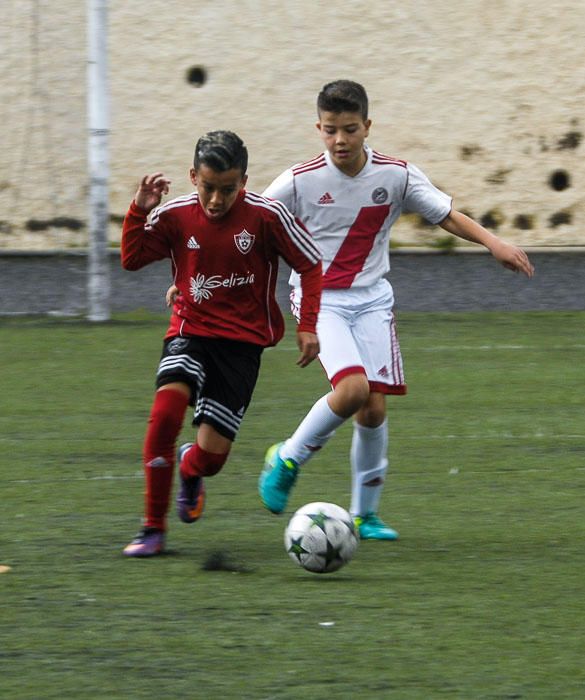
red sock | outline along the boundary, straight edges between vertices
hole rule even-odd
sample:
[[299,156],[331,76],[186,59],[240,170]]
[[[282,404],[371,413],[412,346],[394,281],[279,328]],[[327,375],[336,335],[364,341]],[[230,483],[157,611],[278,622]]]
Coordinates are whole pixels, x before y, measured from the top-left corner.
[[229,453],[213,453],[202,449],[196,442],[191,449],[186,453],[181,463],[181,471],[184,477],[188,478],[196,476],[213,476],[219,472],[227,459]]
[[181,429],[189,398],[179,391],[169,389],[156,392],[148,424],[143,451],[144,468],[146,485],[145,496],[145,526],[166,530],[166,518],[172,485],[176,441]]

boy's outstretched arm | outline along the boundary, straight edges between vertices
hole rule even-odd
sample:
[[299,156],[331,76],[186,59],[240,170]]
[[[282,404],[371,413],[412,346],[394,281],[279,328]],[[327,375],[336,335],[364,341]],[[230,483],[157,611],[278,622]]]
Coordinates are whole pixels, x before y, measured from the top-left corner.
[[521,272],[531,279],[534,273],[534,268],[527,255],[522,249],[504,241],[464,214],[453,209],[448,216],[439,224],[443,229],[465,240],[484,245],[499,262],[507,268],[517,272]]

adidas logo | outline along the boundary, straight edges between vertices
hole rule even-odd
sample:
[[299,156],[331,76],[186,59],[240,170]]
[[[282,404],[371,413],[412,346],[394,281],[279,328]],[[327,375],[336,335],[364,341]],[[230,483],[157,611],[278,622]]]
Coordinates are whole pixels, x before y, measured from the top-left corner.
[[318,204],[331,204],[335,202],[334,198],[333,198],[329,192],[327,192],[318,200]]
[[201,247],[200,246],[197,242],[193,236],[191,236],[188,241],[186,246],[190,249],[198,249]]
[[389,376],[389,372],[387,367],[385,365],[380,369],[378,370],[377,374],[383,377],[387,377]]
[[146,467],[151,468],[165,468],[169,466],[169,465],[165,458],[161,456],[157,456],[146,464]]

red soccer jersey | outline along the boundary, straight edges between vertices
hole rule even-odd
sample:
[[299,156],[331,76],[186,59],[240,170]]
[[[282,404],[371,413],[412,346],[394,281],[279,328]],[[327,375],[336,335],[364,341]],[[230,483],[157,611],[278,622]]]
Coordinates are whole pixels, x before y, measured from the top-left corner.
[[147,223],[147,214],[133,202],[124,219],[121,247],[122,265],[126,270],[137,270],[154,261],[166,258],[171,258],[174,282],[181,293],[175,304],[166,336],[189,335],[231,339],[267,346],[275,345],[284,334],[284,321],[275,297],[279,255],[302,276],[303,304],[298,330],[315,332],[321,289],[321,254],[307,231],[282,204],[243,190],[228,213],[219,220],[209,220],[198,202],[197,192],[176,198],[155,209]]

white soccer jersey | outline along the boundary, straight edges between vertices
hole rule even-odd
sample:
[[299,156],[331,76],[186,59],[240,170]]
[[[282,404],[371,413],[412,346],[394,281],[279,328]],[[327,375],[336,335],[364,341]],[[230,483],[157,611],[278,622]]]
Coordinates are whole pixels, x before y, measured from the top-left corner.
[[[294,166],[278,176],[265,191],[264,195],[283,202],[292,213],[304,223],[320,248],[323,256],[323,289],[343,289],[353,287],[370,287],[390,270],[389,243],[391,227],[403,211],[416,212],[432,223],[440,223],[451,211],[451,198],[433,185],[420,169],[409,163],[383,155],[366,146],[367,162],[358,175],[352,177],[345,174],[332,163],[329,153],[325,152],[312,160]],[[290,279],[291,285],[298,286],[298,276],[293,272]]]

